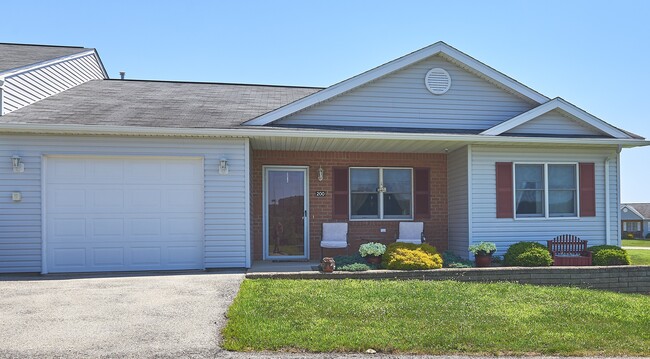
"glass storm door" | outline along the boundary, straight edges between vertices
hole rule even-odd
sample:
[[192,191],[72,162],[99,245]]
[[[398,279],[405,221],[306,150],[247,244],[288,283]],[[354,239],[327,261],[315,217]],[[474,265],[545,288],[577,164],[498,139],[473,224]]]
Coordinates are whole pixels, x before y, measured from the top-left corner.
[[308,259],[309,250],[308,246],[307,185],[307,167],[264,167],[264,260],[273,260]]

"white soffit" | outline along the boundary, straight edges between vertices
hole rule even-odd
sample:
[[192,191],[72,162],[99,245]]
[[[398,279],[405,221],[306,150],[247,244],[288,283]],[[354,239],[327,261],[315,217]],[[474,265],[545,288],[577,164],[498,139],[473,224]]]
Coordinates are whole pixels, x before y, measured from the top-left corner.
[[587,125],[597,129],[615,138],[624,139],[633,138],[626,133],[605,122],[569,103],[560,98],[556,98],[541,105],[519,115],[509,120],[503,122],[489,129],[482,132],[481,135],[487,135],[496,136],[502,134],[549,112],[558,109],[563,111]]
[[409,54],[336,84],[325,89],[255,118],[244,123],[243,125],[262,126],[334,97],[394,72],[434,55],[442,54],[449,58],[504,87],[530,100],[539,104],[547,102],[549,98],[524,85],[443,42],[438,42]]

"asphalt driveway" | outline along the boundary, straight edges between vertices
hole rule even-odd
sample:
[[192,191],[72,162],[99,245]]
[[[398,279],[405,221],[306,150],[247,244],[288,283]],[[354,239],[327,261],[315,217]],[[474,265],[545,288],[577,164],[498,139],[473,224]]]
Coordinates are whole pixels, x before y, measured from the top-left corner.
[[0,357],[216,357],[218,352],[219,331],[225,322],[225,312],[236,294],[244,274],[234,273],[195,273],[163,274],[82,277],[68,276],[0,277]]

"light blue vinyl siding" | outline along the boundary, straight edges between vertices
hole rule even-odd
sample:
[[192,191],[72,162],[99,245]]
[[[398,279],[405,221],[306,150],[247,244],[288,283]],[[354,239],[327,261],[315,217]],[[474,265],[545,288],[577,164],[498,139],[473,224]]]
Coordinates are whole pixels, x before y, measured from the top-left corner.
[[447,172],[448,194],[448,212],[449,231],[448,244],[449,250],[466,258],[469,244],[469,208],[468,203],[469,199],[468,192],[468,147],[466,146],[448,154],[447,162],[448,164]]
[[[498,249],[498,254],[502,255],[511,244],[521,241],[537,241],[544,244],[549,240],[560,234],[573,234],[589,241],[589,245],[605,244],[606,236],[606,220],[610,220],[610,235],[613,244],[617,242],[619,228],[618,219],[619,204],[617,202],[617,163],[616,148],[588,149],[584,148],[518,147],[494,147],[472,146],[472,210],[472,223],[471,227],[473,244],[483,241],[496,242]],[[573,219],[524,219],[496,218],[496,181],[495,162],[595,162],[596,208],[596,216]],[[605,212],[605,159],[610,156],[609,182],[610,186],[610,211],[608,216]]]
[[[284,125],[311,125],[420,128],[466,130],[484,130],[537,106],[506,91],[450,62],[439,56],[433,56],[415,64],[343,94],[323,103],[318,104],[275,122]],[[433,95],[425,88],[424,79],[427,72],[433,67],[439,67],[449,71],[452,83],[448,92],[442,95]]]
[[572,119],[568,116],[563,115],[560,111],[556,110],[547,113],[512,129],[506,132],[508,134],[535,134],[552,135],[603,136],[604,134],[600,131],[590,126]]
[[[248,234],[246,217],[247,207],[246,198],[247,168],[245,151],[247,144],[244,139],[197,139],[118,137],[105,137],[1,135],[0,140],[0,163],[0,272],[41,272],[42,225],[41,210],[41,188],[42,156],[49,154],[120,156],[183,156],[204,158],[204,210],[205,264],[206,268],[246,267]],[[10,157],[15,154],[21,156],[25,165],[24,173],[12,172]],[[218,173],[219,160],[223,157],[228,158],[229,172],[226,176]],[[21,192],[24,199],[20,202],[13,202],[10,194],[15,191]]]

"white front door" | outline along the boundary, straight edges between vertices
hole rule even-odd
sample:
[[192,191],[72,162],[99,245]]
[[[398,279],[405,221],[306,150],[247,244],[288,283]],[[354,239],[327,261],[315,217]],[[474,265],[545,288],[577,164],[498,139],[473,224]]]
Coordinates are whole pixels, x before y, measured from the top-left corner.
[[308,169],[304,167],[286,167],[264,166],[264,260],[273,260],[308,259],[309,254],[308,183]]
[[44,189],[45,193],[45,261],[44,272],[75,272],[198,269],[203,268],[203,164],[200,158],[104,157],[66,157],[45,157]]

